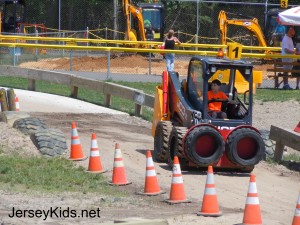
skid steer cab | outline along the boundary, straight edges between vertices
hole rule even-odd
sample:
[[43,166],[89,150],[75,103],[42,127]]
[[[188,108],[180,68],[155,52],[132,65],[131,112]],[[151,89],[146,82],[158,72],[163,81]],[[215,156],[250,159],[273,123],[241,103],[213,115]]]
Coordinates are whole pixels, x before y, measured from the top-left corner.
[[[173,165],[173,159],[176,154],[179,158],[182,169],[193,167],[206,168],[209,164],[220,169],[231,169],[246,172],[252,171],[255,165],[263,158],[265,150],[264,142],[257,129],[252,126],[253,79],[253,68],[252,64],[244,61],[234,61],[226,59],[193,57],[190,61],[188,70],[186,76],[182,77],[176,72],[170,72],[164,71],[162,75],[162,85],[156,87],[155,103],[152,126],[152,134],[154,138],[154,157],[157,161],[166,162],[171,166]],[[212,87],[214,82],[218,82],[219,90],[224,93],[223,98],[211,98],[215,87]],[[247,83],[247,87],[243,93],[237,91],[236,87],[240,81]],[[215,115],[211,109],[210,103],[221,108]]]

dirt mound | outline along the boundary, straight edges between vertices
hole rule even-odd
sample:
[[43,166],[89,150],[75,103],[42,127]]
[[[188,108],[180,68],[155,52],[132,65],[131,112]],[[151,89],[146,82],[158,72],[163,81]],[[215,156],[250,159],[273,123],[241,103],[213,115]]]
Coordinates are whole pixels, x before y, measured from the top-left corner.
[[[149,61],[148,57],[140,55],[116,55],[112,55],[110,60],[111,72],[115,73],[140,74],[149,74]],[[75,71],[98,72],[106,72],[108,63],[107,57],[94,57],[87,56],[83,57],[72,57],[72,70]],[[27,62],[20,64],[20,67],[27,68],[43,69],[56,70],[70,70],[70,59],[66,57],[67,58],[42,59],[37,62]],[[160,75],[166,66],[165,61],[162,57],[156,58],[152,57],[151,60],[151,73]],[[175,65],[176,71],[178,71],[181,75],[186,73],[188,66],[188,60],[176,60]]]

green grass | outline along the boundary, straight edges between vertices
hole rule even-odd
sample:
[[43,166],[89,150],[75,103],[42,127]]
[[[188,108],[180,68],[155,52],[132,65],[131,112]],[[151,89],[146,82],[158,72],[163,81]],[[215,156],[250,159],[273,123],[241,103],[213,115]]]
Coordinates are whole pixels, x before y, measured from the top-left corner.
[[292,153],[290,154],[284,154],[283,156],[283,160],[286,161],[291,161],[300,162],[300,154]]
[[146,94],[155,95],[155,88],[157,85],[161,85],[161,83],[157,83],[143,82],[132,82],[116,81],[111,81],[111,82],[119,84],[125,86],[133,88],[140,90],[143,90]]
[[3,185],[7,184],[10,186],[17,188],[23,188],[33,190],[53,192],[63,191],[74,192],[80,192],[84,193],[91,192],[95,192],[108,195],[117,193],[117,188],[108,185],[106,179],[100,174],[93,174],[84,172],[84,167],[75,167],[74,162],[61,158],[46,158],[42,157],[38,158],[33,157],[29,158],[23,158],[19,156],[4,156],[4,155],[0,157],[0,180]]
[[294,100],[300,102],[300,91],[298,90],[290,90],[272,89],[257,89],[255,96],[254,94],[254,99],[256,100],[260,100],[264,102],[275,101],[284,102],[282,101]]

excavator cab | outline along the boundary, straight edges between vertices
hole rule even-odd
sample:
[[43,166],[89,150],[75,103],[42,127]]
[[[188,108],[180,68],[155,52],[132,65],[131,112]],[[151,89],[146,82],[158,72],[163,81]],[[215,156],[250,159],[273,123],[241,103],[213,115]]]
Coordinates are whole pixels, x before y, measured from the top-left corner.
[[[159,41],[163,41],[164,35],[164,8],[162,4],[155,3],[149,4],[151,3],[141,3],[137,5],[142,9],[142,13],[144,21],[144,25],[146,30],[146,39],[148,40]],[[151,32],[147,31],[147,29],[151,29]]]
[[1,32],[8,33],[18,33],[21,31],[20,27],[21,23],[24,23],[25,0],[2,0],[4,1],[0,1],[2,9],[1,18]]

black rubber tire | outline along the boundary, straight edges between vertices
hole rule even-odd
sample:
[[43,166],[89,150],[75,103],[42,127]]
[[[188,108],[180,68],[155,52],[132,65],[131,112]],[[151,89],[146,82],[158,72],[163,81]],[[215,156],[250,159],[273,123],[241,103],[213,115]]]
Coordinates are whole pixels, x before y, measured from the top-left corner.
[[44,122],[37,118],[29,117],[30,118],[25,118],[19,119],[14,122],[13,127],[19,130],[23,133],[29,135],[34,134],[37,130],[41,129],[45,129],[49,127],[44,123]]
[[168,164],[170,168],[174,168],[173,167],[174,156],[178,156],[179,162],[182,170],[184,170],[188,168],[188,159],[186,159],[186,158],[183,151],[183,138],[188,130],[186,127],[178,127],[174,126],[172,129],[169,139],[168,145],[169,153]]
[[[248,128],[242,128],[232,132],[228,137],[226,141],[226,153],[229,159],[230,160],[234,163],[238,165],[245,166],[251,166],[255,165],[263,159],[265,152],[265,145],[263,140],[259,133],[252,129]],[[252,152],[246,156],[242,156],[241,153],[241,149],[238,145],[240,141],[245,141],[244,143],[243,150],[247,150],[247,152],[242,152],[248,154],[250,150]],[[255,142],[249,142],[249,138],[253,140]],[[248,149],[244,149],[247,145]],[[254,147],[252,143],[256,144],[255,145]],[[253,149],[249,149],[250,148],[255,148],[255,150]]]
[[67,143],[64,135],[61,130],[50,128],[46,128],[48,129],[41,129],[37,130],[34,134],[30,135],[33,142],[36,146],[40,152],[41,154],[49,156],[57,156],[61,155],[65,153],[68,147],[67,148]]
[[169,121],[159,121],[156,127],[155,135],[154,140],[154,144],[153,159],[157,162],[167,162],[169,157],[168,142],[172,127],[172,123]]
[[[213,128],[208,126],[200,126],[195,128],[186,136],[185,143],[185,152],[187,155],[196,165],[201,166],[205,166],[210,165],[218,161],[222,156],[224,152],[225,148],[225,144],[223,138],[219,132]],[[213,152],[209,155],[205,156],[203,155],[199,155],[196,151],[196,143],[199,138],[205,137],[205,136],[209,137],[211,142],[213,146],[210,146],[210,152],[213,147]],[[206,154],[205,152],[202,154]]]

